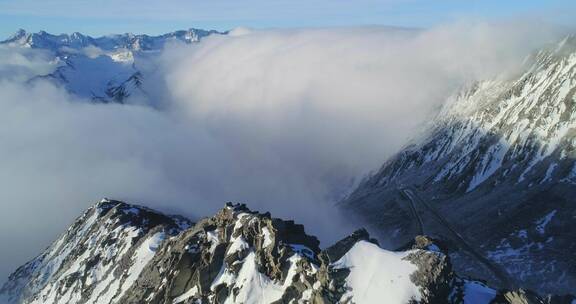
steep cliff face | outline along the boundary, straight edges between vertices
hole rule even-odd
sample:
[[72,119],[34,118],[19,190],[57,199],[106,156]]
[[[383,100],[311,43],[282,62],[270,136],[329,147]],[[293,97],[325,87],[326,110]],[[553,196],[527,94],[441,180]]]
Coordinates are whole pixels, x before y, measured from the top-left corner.
[[[576,267],[570,254],[576,249],[576,73],[576,37],[570,36],[557,45],[541,51],[527,60],[525,70],[518,76],[477,83],[449,100],[442,111],[430,126],[430,132],[420,141],[408,147],[387,163],[375,174],[369,177],[340,205],[366,219],[393,242],[402,243],[424,228],[425,233],[449,238],[456,243],[461,241],[448,230],[455,230],[479,253],[505,269],[518,284],[549,292],[574,292],[576,284]],[[456,268],[465,273],[497,281],[490,271],[483,273],[469,267],[471,258],[457,252],[453,257]]]
[[321,251],[317,238],[306,234],[303,226],[249,210],[243,205],[229,204],[212,217],[204,219],[193,225],[184,218],[166,215],[144,208],[116,201],[104,200],[85,212],[66,232],[43,253],[14,272],[0,291],[0,296],[8,303],[302,303],[380,303],[385,299],[386,303],[500,303],[511,303],[511,298],[525,299],[529,296],[542,303],[569,303],[573,298],[557,299],[545,299],[531,293],[497,291],[480,282],[462,279],[453,272],[449,258],[433,240],[420,236],[401,251],[394,252],[381,249],[365,230],[360,230],[332,246]]

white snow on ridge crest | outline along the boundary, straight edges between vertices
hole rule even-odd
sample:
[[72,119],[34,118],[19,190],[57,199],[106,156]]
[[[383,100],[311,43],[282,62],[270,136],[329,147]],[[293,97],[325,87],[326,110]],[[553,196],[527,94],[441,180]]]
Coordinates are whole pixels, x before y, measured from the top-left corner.
[[350,268],[350,274],[346,279],[347,287],[352,289],[344,294],[341,300],[350,299],[356,303],[381,303],[383,299],[383,295],[386,295],[386,303],[393,304],[397,303],[400,304],[407,303],[412,299],[419,301],[421,297],[419,289],[410,279],[410,275],[417,270],[417,266],[403,259],[410,252],[395,253],[380,248],[376,245],[366,241],[360,241],[353,246],[342,258],[332,264],[335,269]]

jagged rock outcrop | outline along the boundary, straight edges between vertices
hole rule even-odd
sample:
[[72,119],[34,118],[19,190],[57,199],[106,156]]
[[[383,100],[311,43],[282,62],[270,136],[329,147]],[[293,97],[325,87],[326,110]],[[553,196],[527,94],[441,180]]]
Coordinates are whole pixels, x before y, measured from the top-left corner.
[[[319,251],[319,240],[305,234],[303,226],[291,222],[271,218],[269,214],[259,214],[250,211],[243,206],[229,205],[213,217],[202,220],[176,238],[169,240],[157,254],[136,284],[119,302],[126,303],[141,303],[143,298],[152,303],[180,303],[189,298],[213,303],[250,303],[262,297],[262,301],[271,303],[281,299],[301,299],[304,291],[312,288],[315,269],[313,264]],[[298,276],[298,282],[294,283],[295,276]]]
[[[387,303],[490,303],[516,303],[525,299],[531,304],[536,299],[544,301],[535,294],[522,291],[512,292],[498,292],[480,282],[461,278],[453,272],[449,258],[432,239],[420,236],[402,251],[393,252],[381,249],[365,230],[359,230],[330,247],[321,250],[317,239],[305,233],[304,227],[291,221],[272,218],[270,214],[250,211],[245,205],[229,204],[212,217],[203,219],[194,224],[181,217],[164,215],[146,208],[111,200],[104,200],[88,210],[55,242],[42,254],[14,272],[0,291],[1,298],[8,303],[198,303],[381,303],[382,299]],[[542,303],[569,303],[572,298],[557,298]]]

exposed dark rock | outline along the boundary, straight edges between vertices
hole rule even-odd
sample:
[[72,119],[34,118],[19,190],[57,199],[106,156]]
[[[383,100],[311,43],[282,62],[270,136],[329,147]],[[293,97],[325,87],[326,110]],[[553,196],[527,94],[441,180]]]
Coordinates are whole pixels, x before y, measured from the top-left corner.
[[375,239],[370,238],[369,234],[366,229],[359,229],[348,236],[342,240],[324,250],[322,256],[325,257],[325,262],[330,263],[335,261],[339,259],[355,245],[359,240],[368,241],[373,243],[378,244]]

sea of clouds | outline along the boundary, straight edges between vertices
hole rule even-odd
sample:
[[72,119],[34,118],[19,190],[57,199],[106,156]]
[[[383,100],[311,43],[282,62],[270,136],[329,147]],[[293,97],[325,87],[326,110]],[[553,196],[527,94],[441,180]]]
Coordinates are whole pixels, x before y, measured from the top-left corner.
[[[308,232],[318,235],[325,246],[358,226],[332,207],[364,174],[374,170],[412,138],[417,137],[448,96],[468,82],[516,72],[525,57],[536,48],[558,39],[558,32],[546,26],[529,26],[525,23],[496,24],[459,23],[422,30],[381,27],[276,30],[237,29],[225,36],[213,36],[193,45],[170,44],[160,55],[140,64],[144,67],[144,86],[148,100],[128,100],[127,104],[98,104],[72,95],[52,83],[33,78],[51,72],[59,65],[48,51],[0,46],[0,184],[2,188],[0,204],[0,278],[42,250],[86,208],[103,197],[120,199],[195,218],[210,215],[228,201],[245,202],[253,209],[272,212],[274,216],[291,218],[306,225]],[[96,49],[89,53],[100,56]]]

